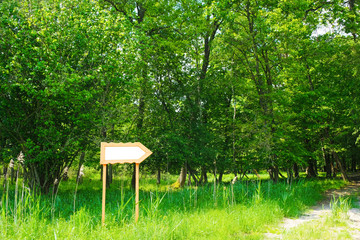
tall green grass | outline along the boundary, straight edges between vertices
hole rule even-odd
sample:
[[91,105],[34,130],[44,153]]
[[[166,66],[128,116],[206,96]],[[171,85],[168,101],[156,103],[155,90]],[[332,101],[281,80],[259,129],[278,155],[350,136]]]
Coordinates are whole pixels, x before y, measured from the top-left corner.
[[85,179],[83,183],[77,187],[75,198],[76,183],[73,181],[61,182],[58,194],[42,196],[32,194],[21,182],[17,186],[8,186],[1,191],[0,239],[111,239],[115,238],[122,239],[262,239],[263,234],[271,226],[276,224],[285,216],[293,217],[297,216],[321,199],[321,193],[327,189],[342,186],[342,181],[307,181],[303,180],[295,181],[290,185],[283,182],[275,184],[269,181],[241,181],[234,184],[210,184],[199,187],[187,187],[177,190],[169,188],[170,184],[156,185],[153,178],[143,178],[140,182],[140,218],[138,223],[134,224],[134,193],[129,187],[129,180],[117,178],[107,191],[106,212],[106,225],[101,228],[101,192],[102,184],[100,180]]

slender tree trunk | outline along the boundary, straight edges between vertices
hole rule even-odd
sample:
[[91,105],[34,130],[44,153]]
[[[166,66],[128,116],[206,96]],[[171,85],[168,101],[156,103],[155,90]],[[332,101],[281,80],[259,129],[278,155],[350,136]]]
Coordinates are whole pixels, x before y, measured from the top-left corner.
[[4,178],[3,185],[3,190],[5,193],[6,189],[7,177],[8,176],[7,172],[8,174],[8,168],[6,164],[3,166],[3,174]]
[[273,170],[271,168],[271,167],[267,170],[270,178],[270,180],[274,181]]
[[279,179],[279,169],[277,165],[274,165],[273,170],[274,168],[274,182],[277,183]]
[[352,172],[356,172],[356,167],[357,163],[355,154],[353,152],[351,160],[351,170]]
[[331,178],[331,161],[329,155],[324,148],[323,146],[322,148],[323,157],[325,164],[325,165],[326,178]]
[[347,173],[348,170],[348,164],[346,162],[345,158],[343,157],[338,159],[341,161],[343,168]]
[[203,174],[202,172],[198,181],[198,184],[201,185],[204,179],[203,178]]
[[106,170],[107,170],[106,175],[107,173],[106,182],[107,187],[110,187],[110,185],[112,182],[113,174],[113,170],[112,172],[113,167],[112,164],[108,164]]
[[287,184],[291,184],[293,177],[292,169],[291,168],[287,168]]
[[135,188],[136,186],[136,165],[134,162],[133,167],[133,172],[131,182],[131,188],[133,189],[137,189]]
[[180,173],[178,180],[179,184],[179,187],[183,187],[185,184],[187,174],[187,170],[186,165],[182,167]]
[[84,174],[82,168],[83,170],[83,165],[85,158],[85,151],[81,153],[79,160],[79,162],[77,174],[77,178],[76,178],[78,183],[82,183],[83,176]]
[[[109,188],[111,183],[112,183],[112,166],[111,164],[107,164],[106,171],[106,187]],[[101,174],[100,178],[102,182],[103,180],[103,166],[101,166]]]
[[191,176],[196,186],[200,185],[199,184],[199,182],[197,178],[197,177],[193,171],[190,171]]
[[342,163],[341,162],[341,161],[336,153],[337,152],[333,152],[333,156],[338,166],[341,173],[342,179],[345,181],[349,181],[349,179],[345,169]]
[[14,165],[15,163],[13,159],[11,159],[9,165],[11,180],[11,184],[13,184],[14,178],[14,173],[15,173],[14,169]]
[[279,170],[277,166],[278,165],[273,165],[275,166],[271,166],[268,170],[269,175],[271,180],[275,183],[277,183],[279,178]]
[[332,155],[331,159],[331,163],[330,161],[331,166],[331,170],[333,178],[336,178],[337,172],[337,167],[334,160],[334,158]]
[[208,183],[207,172],[205,167],[202,167],[202,170],[201,177],[204,182],[204,184]]
[[191,172],[189,172],[188,177],[188,184],[186,185],[191,186]]
[[217,172],[216,159],[214,162],[214,182],[213,191],[213,195],[214,205],[217,206],[217,185],[216,187],[217,183]]
[[299,168],[297,164],[298,163],[294,163],[293,167],[294,173],[294,175],[295,179],[299,178]]
[[308,161],[308,165],[306,169],[306,173],[308,178],[312,178],[317,176],[316,173],[315,167],[316,161],[312,160],[314,159],[309,159]]
[[222,183],[223,179],[222,181],[223,178],[223,175],[224,171],[222,170],[220,170],[219,175],[218,182],[221,183]]
[[181,169],[179,176],[176,182],[172,184],[172,187],[176,188],[180,188],[184,186],[186,181],[187,172],[187,168],[185,163],[184,165]]
[[157,184],[159,185],[161,182],[161,171],[159,167],[157,170]]

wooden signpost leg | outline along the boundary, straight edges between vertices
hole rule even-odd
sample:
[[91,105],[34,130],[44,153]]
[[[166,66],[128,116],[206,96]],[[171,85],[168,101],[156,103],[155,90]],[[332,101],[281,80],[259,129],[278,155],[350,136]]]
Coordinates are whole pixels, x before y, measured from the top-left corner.
[[103,164],[103,187],[102,204],[102,226],[104,226],[105,222],[105,207],[106,191],[106,164]]
[[134,163],[136,164],[135,179],[135,188],[136,192],[135,201],[135,222],[137,223],[139,216],[139,163]]

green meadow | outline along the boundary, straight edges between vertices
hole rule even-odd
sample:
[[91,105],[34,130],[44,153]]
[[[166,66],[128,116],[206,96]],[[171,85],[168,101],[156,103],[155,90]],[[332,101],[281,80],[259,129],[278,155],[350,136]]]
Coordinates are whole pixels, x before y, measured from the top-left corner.
[[[20,179],[12,184],[8,182],[1,189],[0,239],[155,239],[264,239],[264,234],[277,226],[284,217],[297,217],[317,202],[322,199],[322,194],[326,189],[339,188],[346,184],[340,180],[306,180],[301,178],[289,184],[284,181],[275,184],[268,179],[258,180],[254,178],[246,178],[233,184],[226,182],[222,184],[214,184],[210,176],[208,184],[201,186],[187,186],[181,189],[173,189],[169,186],[175,181],[177,176],[163,175],[162,183],[157,186],[155,176],[149,175],[140,175],[140,217],[138,223],[134,221],[135,193],[130,187],[130,178],[126,176],[116,177],[107,192],[106,197],[106,218],[104,227],[101,223],[102,183],[99,178],[99,174],[89,173],[90,177],[85,178],[82,184],[77,185],[72,177],[67,181],[62,181],[57,192],[46,195],[33,195]],[[229,181],[232,176],[228,175],[223,178]]]

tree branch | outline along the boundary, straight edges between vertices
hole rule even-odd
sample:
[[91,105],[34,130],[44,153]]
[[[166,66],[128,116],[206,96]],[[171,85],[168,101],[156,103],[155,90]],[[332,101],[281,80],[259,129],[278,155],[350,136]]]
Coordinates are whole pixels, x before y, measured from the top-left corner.
[[128,19],[131,23],[135,20],[133,18],[127,15],[126,11],[125,11],[122,9],[118,8],[114,2],[109,0],[103,0],[108,3],[113,7],[114,7],[114,9],[118,12],[122,13],[127,19],[128,17]]
[[305,11],[305,15],[303,19],[304,20],[305,20],[310,12],[314,12],[322,8],[326,5],[331,4],[333,4],[333,2],[329,2],[325,1],[321,3],[320,4],[320,5],[316,7],[309,9]]

